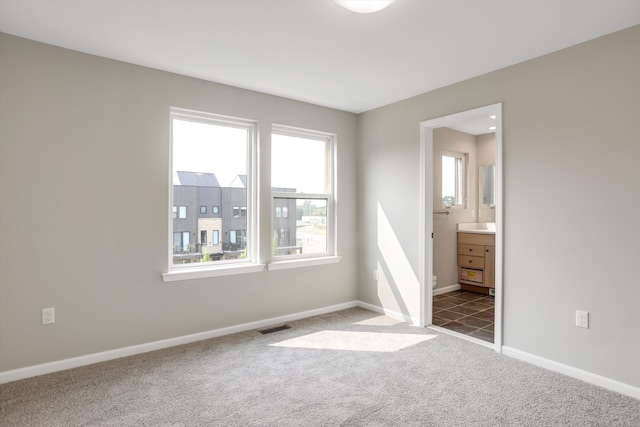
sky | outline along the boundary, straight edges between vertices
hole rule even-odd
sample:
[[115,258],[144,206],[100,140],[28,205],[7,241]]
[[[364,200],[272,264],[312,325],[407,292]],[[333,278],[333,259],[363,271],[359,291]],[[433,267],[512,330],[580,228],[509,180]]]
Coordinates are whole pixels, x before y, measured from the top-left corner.
[[237,175],[246,175],[247,167],[246,155],[247,151],[247,130],[175,119],[173,123],[173,171],[184,171],[214,173],[221,186],[228,186]]
[[[214,173],[221,186],[228,186],[237,175],[247,175],[247,130],[225,126],[174,119],[173,124],[173,171],[182,171]],[[296,188],[297,192],[316,193],[325,193],[325,162],[326,154],[325,141],[274,134],[272,138],[272,187]]]

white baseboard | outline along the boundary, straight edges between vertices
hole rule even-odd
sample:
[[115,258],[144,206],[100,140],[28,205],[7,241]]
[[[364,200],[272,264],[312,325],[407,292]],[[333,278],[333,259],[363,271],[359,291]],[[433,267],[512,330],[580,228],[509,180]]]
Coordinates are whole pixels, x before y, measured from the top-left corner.
[[367,310],[375,312],[381,314],[386,315],[397,320],[408,323],[412,325],[419,325],[419,319],[414,318],[406,315],[402,313],[371,304],[361,301],[357,301],[358,306]]
[[545,358],[541,357],[519,350],[505,346],[502,346],[502,354],[527,362],[540,367],[572,377],[607,389],[633,398],[640,399],[640,388],[589,372]]
[[0,372],[0,384],[88,365],[148,352],[199,341],[271,326],[287,322],[361,306],[358,300],[297,313],[262,320],[178,337],[102,352],[22,368]]
[[452,285],[440,288],[433,289],[433,296],[434,296],[450,292],[461,289],[461,288],[460,284],[454,284],[456,285]]

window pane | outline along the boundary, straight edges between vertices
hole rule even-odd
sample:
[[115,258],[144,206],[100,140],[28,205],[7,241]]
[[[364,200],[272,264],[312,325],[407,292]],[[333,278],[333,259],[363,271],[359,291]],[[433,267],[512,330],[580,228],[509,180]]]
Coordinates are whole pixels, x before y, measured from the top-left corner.
[[302,248],[303,254],[310,254],[323,253],[327,252],[327,200],[300,199],[296,199],[296,210],[300,218],[297,222],[296,233],[296,241]]
[[272,188],[277,189],[286,189],[286,191],[322,194],[327,192],[326,185],[326,140],[321,140],[272,134]]
[[443,204],[456,205],[456,177],[455,158],[448,156],[442,156],[442,200]]
[[442,203],[446,205],[463,205],[465,202],[465,180],[463,154],[459,156],[451,155],[442,155]]
[[[180,255],[176,256],[176,238],[174,238],[173,264],[201,262],[217,262],[241,258],[246,258],[246,239],[248,194],[247,183],[248,149],[250,128],[241,124],[210,122],[204,118],[200,122],[174,117],[172,123],[173,203],[177,208],[172,230],[187,234],[181,237]],[[236,238],[236,230],[246,230],[241,239]],[[211,241],[208,240],[207,230],[212,230]],[[212,211],[208,211],[207,206],[212,206]],[[185,240],[191,244],[184,245]]]
[[274,203],[289,211],[296,212],[298,215],[286,215],[274,219],[273,238],[274,255],[311,254],[321,254],[327,252],[327,200],[321,199],[274,198]]

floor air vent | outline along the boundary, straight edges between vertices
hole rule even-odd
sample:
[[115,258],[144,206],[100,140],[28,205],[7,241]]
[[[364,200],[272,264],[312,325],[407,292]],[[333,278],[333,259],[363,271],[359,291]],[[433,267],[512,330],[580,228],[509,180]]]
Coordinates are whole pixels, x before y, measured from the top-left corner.
[[268,334],[272,333],[277,332],[291,328],[291,326],[284,324],[285,325],[281,325],[264,329],[257,331],[263,334]]

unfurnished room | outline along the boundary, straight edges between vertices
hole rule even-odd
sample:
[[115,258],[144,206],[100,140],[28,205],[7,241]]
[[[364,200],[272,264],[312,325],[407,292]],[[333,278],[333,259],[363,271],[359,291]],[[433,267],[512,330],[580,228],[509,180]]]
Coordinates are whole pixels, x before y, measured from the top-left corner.
[[0,0],[0,426],[640,426],[640,282],[633,271],[640,256],[640,167],[640,0],[122,0]]

